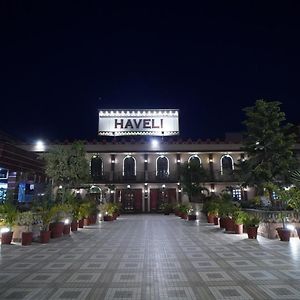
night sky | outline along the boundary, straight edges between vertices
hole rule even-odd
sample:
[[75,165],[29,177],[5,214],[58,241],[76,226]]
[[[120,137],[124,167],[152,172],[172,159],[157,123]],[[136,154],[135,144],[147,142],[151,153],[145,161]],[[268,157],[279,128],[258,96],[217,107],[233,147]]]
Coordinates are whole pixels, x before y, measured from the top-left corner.
[[244,118],[242,108],[253,105],[256,99],[277,100],[282,102],[282,110],[286,112],[288,121],[299,125],[300,89],[300,1],[206,1],[196,6],[181,1],[178,7],[171,2],[140,1],[136,3],[130,1],[114,2],[114,6],[100,5],[101,1],[61,1],[18,1],[9,0],[0,2],[1,63],[0,70],[1,130],[28,141],[39,139],[59,140],[80,138],[90,140],[97,139],[97,109],[178,108],[181,114],[180,122],[181,136],[185,138],[222,138],[226,132],[243,130],[241,123]]

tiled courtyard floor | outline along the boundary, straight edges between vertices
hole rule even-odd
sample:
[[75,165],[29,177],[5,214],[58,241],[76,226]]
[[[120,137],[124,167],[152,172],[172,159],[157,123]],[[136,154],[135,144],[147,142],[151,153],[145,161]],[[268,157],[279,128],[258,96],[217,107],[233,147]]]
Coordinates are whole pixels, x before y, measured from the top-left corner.
[[99,225],[91,226],[67,237],[51,240],[50,244],[42,245],[38,243],[25,247],[18,245],[2,246],[0,260],[0,299],[171,299],[300,299],[300,243],[298,238],[294,238],[288,243],[260,238],[256,240],[249,240],[246,235],[226,234],[212,225],[202,222],[184,221],[173,215],[168,216],[158,215],[129,215],[112,222],[103,222]]

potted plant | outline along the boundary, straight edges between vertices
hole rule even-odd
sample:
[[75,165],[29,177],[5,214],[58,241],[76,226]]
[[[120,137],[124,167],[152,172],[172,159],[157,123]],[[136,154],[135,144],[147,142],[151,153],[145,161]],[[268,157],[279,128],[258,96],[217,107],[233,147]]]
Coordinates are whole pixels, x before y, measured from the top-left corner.
[[91,225],[96,224],[97,220],[97,213],[98,213],[97,209],[97,205],[95,201],[93,200],[89,200],[89,215],[88,217],[90,226]]
[[[83,222],[82,220],[80,223],[81,226],[82,221],[84,226],[86,226],[90,225],[90,221],[89,218],[91,210],[91,207],[90,202],[84,201],[86,202],[81,203],[80,206],[79,211],[80,209],[80,214],[82,218]],[[82,228],[80,226],[78,227]]]
[[73,232],[78,230],[78,221],[80,218],[80,203],[75,201],[71,205],[71,213],[72,217],[71,226],[71,231]]
[[261,219],[257,216],[248,213],[245,215],[244,224],[245,225],[247,232],[249,240],[250,239],[256,239],[257,237],[257,231],[259,226],[260,220]]
[[237,208],[233,203],[232,201],[223,201],[223,199],[220,203],[219,208],[220,216],[221,214],[220,221],[220,227],[225,229],[226,232],[234,232],[234,221],[232,217]]
[[180,215],[181,219],[187,219],[189,208],[190,210],[190,206],[188,204],[184,204],[184,203],[180,205],[179,208]]
[[172,211],[172,204],[168,203],[162,203],[159,208],[160,208],[160,209],[164,214],[165,215],[169,215]]
[[[299,181],[297,186],[290,189],[290,196],[287,203],[289,207],[293,208],[298,214],[299,216],[300,208],[300,196]],[[299,226],[295,228],[297,232],[299,238],[300,240],[300,228]]]
[[43,243],[48,243],[50,239],[51,231],[49,230],[49,226],[52,219],[56,212],[54,208],[52,203],[49,201],[41,203],[41,207],[40,205],[37,209],[37,211],[40,217],[42,223],[42,227],[40,233],[40,242]]
[[72,232],[77,231],[78,227],[78,221],[80,218],[80,202],[81,200],[77,198],[74,192],[71,192],[65,189],[64,194],[64,202],[71,217],[71,223],[69,224],[65,224],[68,223],[68,218],[64,223],[64,234],[69,234],[71,229]]
[[113,215],[114,215],[116,209],[114,203],[110,202],[109,202],[105,204],[103,208],[104,209],[104,213],[103,220],[106,221],[113,221],[114,219]]
[[180,209],[180,204],[179,203],[175,205],[174,210],[175,215],[180,217],[180,212],[179,207]]
[[196,221],[197,217],[195,212],[193,208],[191,208],[193,207],[189,208],[187,218],[189,221]]
[[32,204],[32,208],[38,217],[41,224],[40,237],[40,242],[43,243],[48,243],[50,239],[51,232],[49,228],[52,219],[56,213],[56,208],[54,203],[52,199],[52,195],[51,190],[48,189],[44,195],[40,197],[35,198]]
[[49,228],[51,232],[51,238],[57,238],[63,236],[64,224],[63,220],[65,216],[65,212],[69,209],[68,208],[65,204],[55,203],[52,208],[53,212],[53,221],[54,222],[50,223]]
[[15,225],[17,217],[17,210],[15,206],[11,203],[8,202],[1,205],[0,206],[0,223],[7,227],[1,229],[1,243],[4,244],[11,244],[13,234],[12,227]]
[[247,216],[245,212],[240,210],[236,210],[233,214],[234,225],[235,233],[238,234],[243,234],[243,225],[245,220]]
[[[215,225],[218,225],[218,221],[217,223],[218,219],[219,207],[220,207],[219,202],[215,201],[217,200],[212,200],[208,203],[207,208],[207,219],[208,223],[214,223]],[[215,218],[217,218],[217,221],[216,220],[215,222]],[[216,222],[217,224],[215,224]]]
[[23,211],[25,212],[21,212],[18,214],[17,223],[18,225],[23,226],[24,226],[26,231],[22,231],[22,237],[21,242],[22,246],[30,245],[32,243],[33,235],[32,231],[30,231],[30,226],[32,225],[33,221],[33,213],[30,211]]
[[285,212],[280,212],[279,215],[280,220],[281,218],[282,223],[282,227],[277,227],[276,230],[278,234],[280,240],[283,241],[290,241],[291,229],[287,228],[286,219],[287,221],[287,216]]
[[85,203],[81,203],[79,206],[78,211],[78,228],[84,228],[84,219],[86,215],[88,215],[87,211],[87,207]]
[[275,228],[281,241],[289,241],[290,239],[291,231],[292,230],[287,227],[287,215],[286,210],[288,206],[289,206],[297,210],[297,206],[299,205],[300,199],[300,192],[298,188],[297,187],[293,187],[288,189],[279,189],[277,186],[276,192],[278,196],[278,200],[280,201],[281,207],[283,211],[279,213],[279,218],[281,219],[282,223],[282,227]]

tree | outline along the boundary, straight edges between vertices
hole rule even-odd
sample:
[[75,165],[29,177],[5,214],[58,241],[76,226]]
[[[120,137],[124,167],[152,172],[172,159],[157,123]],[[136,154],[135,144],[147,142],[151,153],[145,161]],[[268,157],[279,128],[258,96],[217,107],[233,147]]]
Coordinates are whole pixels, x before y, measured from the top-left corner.
[[[280,110],[280,101],[269,102],[262,100],[257,100],[254,106],[245,108],[246,118],[244,122],[247,130],[244,138],[242,150],[246,152],[248,156],[247,160],[241,161],[238,165],[239,175],[245,185],[256,186],[258,194],[262,195],[265,186],[272,186],[270,183],[281,186],[289,182],[289,173],[297,167],[297,162],[293,152],[295,140],[295,134],[291,132],[292,124],[285,124],[285,113]],[[273,193],[269,189],[270,200],[273,201],[272,197]]]
[[89,176],[89,166],[87,161],[85,157],[85,152],[84,145],[78,141],[69,146],[58,146],[52,149],[44,155],[46,162],[46,174],[51,177],[55,185],[62,185],[65,187],[69,187],[74,186],[87,180]]
[[183,191],[187,193],[190,203],[191,201],[193,196],[197,196],[200,195],[201,191],[206,190],[207,190],[203,185],[207,178],[207,173],[205,169],[199,164],[195,162],[191,161],[183,164],[181,168],[180,176],[181,180],[181,183],[183,187]]

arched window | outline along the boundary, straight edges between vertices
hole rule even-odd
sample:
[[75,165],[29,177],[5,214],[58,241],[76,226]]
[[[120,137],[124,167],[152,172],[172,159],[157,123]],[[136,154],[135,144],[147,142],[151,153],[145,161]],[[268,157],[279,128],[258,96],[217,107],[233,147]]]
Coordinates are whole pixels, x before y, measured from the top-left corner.
[[101,157],[95,155],[95,156],[92,157],[91,162],[91,176],[93,180],[98,180],[102,179],[103,175],[103,161]]
[[234,165],[233,160],[231,156],[227,154],[228,155],[223,155],[220,160],[221,170],[221,175],[227,175],[232,174],[233,168],[234,170]]
[[168,177],[169,173],[169,162],[168,158],[164,156],[161,156],[157,158],[156,163],[156,173],[157,177],[161,178],[165,178]]
[[102,202],[102,191],[100,187],[96,186],[92,186],[89,191],[90,196],[91,194],[92,199],[94,199],[98,202],[99,200],[99,204],[101,200]]
[[127,178],[131,178],[135,176],[136,174],[136,161],[134,157],[130,156],[126,156],[123,161],[123,176]]
[[201,160],[198,155],[193,155],[189,157],[188,162],[188,163],[196,166],[199,167],[201,166]]

